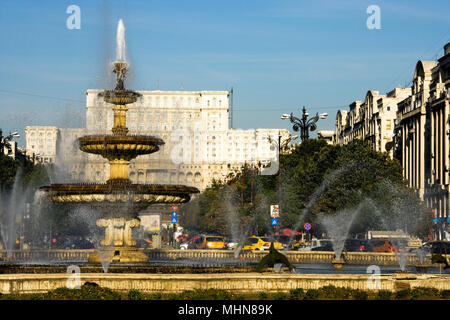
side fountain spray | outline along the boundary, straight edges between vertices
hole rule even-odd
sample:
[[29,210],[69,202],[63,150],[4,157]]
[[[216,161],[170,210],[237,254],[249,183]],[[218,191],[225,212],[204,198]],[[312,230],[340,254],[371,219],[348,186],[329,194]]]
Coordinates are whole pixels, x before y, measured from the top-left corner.
[[362,201],[357,207],[348,209],[342,210],[331,216],[328,215],[321,217],[320,222],[325,228],[327,232],[327,234],[331,237],[333,245],[333,249],[335,256],[332,263],[336,271],[337,270],[342,269],[345,263],[345,256],[343,256],[344,246],[345,248],[345,242],[349,234],[349,232],[354,220],[366,203],[366,201]]

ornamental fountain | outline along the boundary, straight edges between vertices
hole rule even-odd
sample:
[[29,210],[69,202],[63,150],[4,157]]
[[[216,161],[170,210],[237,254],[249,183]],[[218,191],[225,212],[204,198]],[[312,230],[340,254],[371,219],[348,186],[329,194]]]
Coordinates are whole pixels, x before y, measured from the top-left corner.
[[157,152],[164,143],[162,139],[153,136],[139,135],[128,135],[128,129],[126,123],[127,104],[135,103],[141,95],[137,92],[125,89],[124,83],[128,70],[128,65],[125,58],[125,43],[123,23],[120,19],[117,31],[117,59],[113,64],[113,71],[116,76],[116,86],[114,90],[106,90],[98,94],[104,101],[113,105],[114,123],[111,135],[92,135],[80,137],[78,143],[81,151],[93,154],[99,155],[108,160],[110,167],[109,179],[105,183],[83,184],[54,184],[39,188],[47,193],[48,200],[54,203],[73,204],[89,206],[100,214],[101,218],[96,221],[97,226],[105,228],[105,238],[100,241],[101,249],[90,255],[88,261],[92,263],[104,262],[104,257],[115,263],[144,263],[148,261],[147,255],[137,249],[136,244],[132,237],[132,228],[138,227],[140,223],[138,216],[139,211],[153,204],[178,204],[188,202],[191,194],[199,192],[198,188],[179,185],[133,184],[129,178],[128,169],[131,160],[139,156]]

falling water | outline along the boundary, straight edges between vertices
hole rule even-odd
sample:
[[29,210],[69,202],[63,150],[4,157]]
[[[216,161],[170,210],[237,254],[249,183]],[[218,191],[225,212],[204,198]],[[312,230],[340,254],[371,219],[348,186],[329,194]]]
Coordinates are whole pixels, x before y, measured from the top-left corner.
[[221,195],[221,200],[224,206],[226,214],[228,225],[228,231],[233,241],[240,239],[240,220],[239,213],[233,201],[233,194],[235,191],[235,189],[227,185],[224,189]]
[[[381,222],[385,230],[395,228],[398,222],[395,218],[394,221],[389,222],[378,208],[375,202],[371,198],[367,198],[367,202],[371,204],[374,209],[375,213],[375,214]],[[394,246],[394,252],[399,265],[401,271],[405,271],[408,258],[408,253],[406,249],[406,248],[401,247],[397,248],[398,247]],[[388,236],[388,239],[392,242],[393,238]],[[394,211],[395,211],[397,207],[396,206],[393,208],[390,209]]]
[[364,206],[367,201],[362,201],[356,208],[343,210],[338,212],[334,215],[328,215],[321,217],[320,222],[325,228],[328,234],[332,239],[334,252],[337,260],[341,259],[342,252],[352,224],[355,218]]
[[[318,188],[314,192],[311,196],[306,206],[303,210],[293,228],[294,230],[298,230],[303,222],[305,216],[309,213],[313,206],[316,201],[319,197],[325,190],[328,186],[331,183],[342,174],[350,170],[354,169],[354,164],[350,164],[341,167],[333,171],[326,176]],[[285,250],[289,250],[291,244],[295,235],[293,233],[289,239],[288,244]]]
[[90,207],[83,206],[79,206],[70,211],[72,219],[77,219],[85,222],[87,225],[89,231],[90,239],[93,244],[95,249],[99,255],[100,261],[104,272],[107,273],[109,268],[114,251],[113,249],[102,246],[100,242],[104,234],[97,226],[96,221],[100,217],[98,211]]
[[125,33],[125,29],[122,18],[120,19],[118,23],[116,38],[116,61],[119,62],[126,62],[126,54]]
[[11,258],[12,251],[16,242],[17,234],[17,228],[16,217],[24,212],[26,200],[22,185],[23,180],[21,167],[19,168],[16,173],[14,180],[13,186],[11,191],[0,194],[1,202],[0,210],[1,216],[0,228],[1,236],[4,248],[7,250],[7,256]]

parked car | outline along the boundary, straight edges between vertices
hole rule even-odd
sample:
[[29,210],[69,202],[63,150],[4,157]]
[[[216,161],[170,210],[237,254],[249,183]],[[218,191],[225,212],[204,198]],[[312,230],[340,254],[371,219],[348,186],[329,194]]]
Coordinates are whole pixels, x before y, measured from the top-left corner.
[[385,252],[390,253],[394,252],[394,248],[391,242],[387,239],[371,239],[367,241],[366,246],[366,251],[369,252]]
[[219,236],[201,236],[201,237],[195,240],[194,242],[197,249],[223,249],[225,246],[225,241],[223,237]]
[[276,249],[282,249],[283,244],[267,237],[261,237],[254,236],[247,238],[247,239],[243,247],[243,250],[267,250],[269,249],[272,242],[274,243],[275,250]]

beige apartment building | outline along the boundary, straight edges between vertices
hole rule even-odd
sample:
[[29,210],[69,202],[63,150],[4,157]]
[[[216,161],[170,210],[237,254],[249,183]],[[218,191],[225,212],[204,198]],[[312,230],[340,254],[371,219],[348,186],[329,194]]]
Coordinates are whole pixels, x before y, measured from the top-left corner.
[[438,238],[449,238],[450,210],[449,194],[450,190],[449,172],[450,168],[450,125],[449,121],[450,107],[450,42],[444,48],[444,56],[439,59],[437,64],[431,70],[431,80],[429,84],[427,107],[427,129],[425,137],[427,149],[425,163],[426,169],[425,173],[426,175],[425,200],[428,206],[433,209],[434,215],[437,225]]
[[450,42],[444,46],[444,55],[437,61],[418,61],[413,74],[412,84],[410,88],[396,88],[385,95],[380,95],[378,91],[371,90],[367,92],[364,102],[356,101],[350,105],[349,111],[339,110],[336,116],[336,124],[333,142],[337,144],[344,144],[355,139],[367,140],[375,150],[385,152],[401,161],[403,169],[403,175],[410,187],[416,190],[418,194],[433,211],[434,235],[437,239],[450,239],[449,231],[450,215],[450,203],[449,199],[450,185],[450,120],[449,116],[450,108]]
[[373,149],[382,152],[389,152],[393,158],[393,149],[392,144],[394,133],[394,124],[396,117],[397,107],[397,103],[409,95],[412,90],[409,88],[396,88],[384,95],[380,95],[378,91],[373,90],[369,90],[366,94],[364,102],[356,101],[350,104],[349,111],[343,110],[338,111],[336,117],[336,128],[334,138],[334,143],[339,144],[345,144],[353,140],[358,139],[364,140],[369,142]]
[[[143,96],[135,103],[128,105],[127,120],[130,135],[135,134],[153,135],[163,139],[165,143],[158,152],[136,158],[130,162],[129,176],[133,183],[154,183],[191,185],[203,190],[214,180],[223,180],[240,170],[245,163],[263,166],[277,158],[278,148],[274,148],[269,140],[277,141],[280,134],[283,141],[291,138],[287,129],[260,129],[238,130],[229,127],[229,91],[137,91]],[[46,131],[45,127],[28,127],[27,136],[27,147],[33,148],[31,134],[56,130],[58,134],[53,142],[55,153],[52,159],[60,170],[58,179],[84,182],[107,181],[109,172],[109,163],[99,155],[82,153],[78,148],[77,138],[85,135],[110,134],[113,123],[113,113],[111,105],[104,102],[101,96],[101,90],[87,90],[86,119],[86,128],[79,129],[57,128],[51,127]],[[47,150],[47,145],[42,145],[42,150]]]

